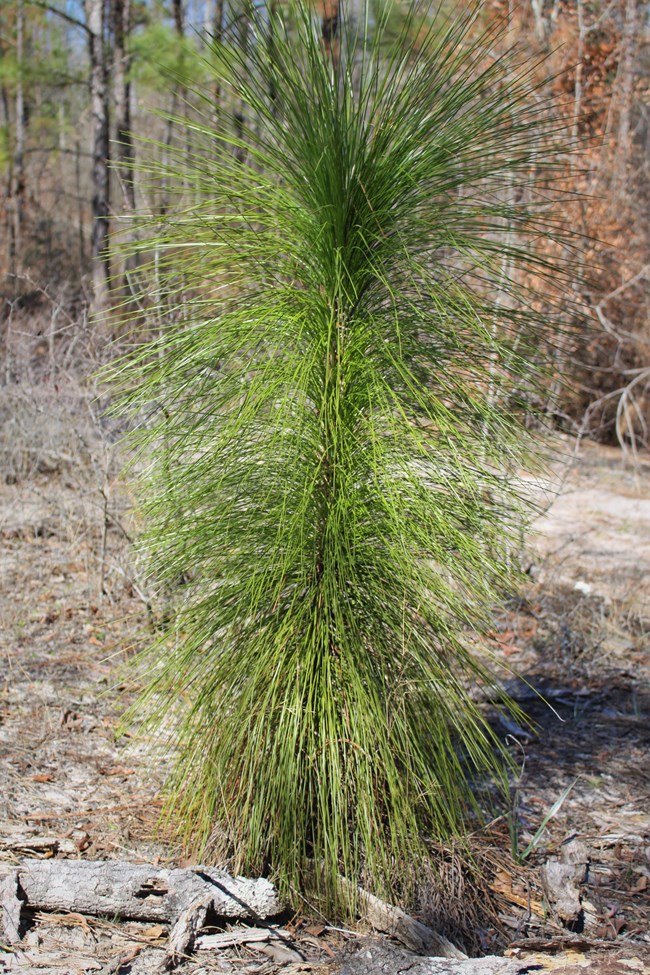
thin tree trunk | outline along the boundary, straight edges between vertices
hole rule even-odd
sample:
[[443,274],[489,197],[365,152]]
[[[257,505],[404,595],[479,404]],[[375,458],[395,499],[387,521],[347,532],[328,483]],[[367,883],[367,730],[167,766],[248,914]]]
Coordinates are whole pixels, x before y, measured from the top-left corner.
[[129,60],[126,48],[131,26],[131,0],[113,0],[113,27],[115,43],[114,73],[113,79],[115,98],[117,154],[117,169],[122,187],[124,208],[131,213],[135,209],[134,150],[131,128],[131,86],[129,76]]
[[[236,22],[237,26],[236,33],[237,42],[244,58],[248,58],[248,53],[251,13],[251,0],[243,0]],[[246,105],[241,98],[234,114],[234,128],[236,139],[243,143],[246,120]],[[234,154],[237,160],[243,164],[246,159],[247,153],[243,145],[235,146]]]
[[[269,58],[272,62],[275,58],[275,22],[277,15],[277,0],[270,0],[269,11],[269,23],[268,46]],[[274,104],[277,97],[277,93],[273,79],[269,80],[269,98]]]
[[[168,158],[168,150],[171,146],[173,139],[174,123],[173,116],[177,113],[179,97],[184,98],[186,93],[183,86],[176,83],[172,90],[170,114],[167,119],[164,143],[164,152],[163,161],[165,166]],[[173,7],[172,7],[175,30],[180,45],[182,45],[184,37],[184,23],[183,0],[173,0]],[[166,179],[162,180],[162,198],[160,210],[161,216],[165,214],[169,205]]]
[[105,8],[103,0],[86,0],[87,22],[89,38],[91,110],[92,118],[93,148],[92,190],[92,224],[91,247],[93,290],[94,307],[99,310],[106,301],[110,271],[108,250],[109,216],[109,113],[104,35],[105,29]]
[[340,48],[339,38],[340,18],[340,0],[324,0],[322,7],[321,22],[321,35],[323,46],[325,51],[331,59],[334,66],[337,67],[339,62]]
[[619,183],[624,184],[627,170],[631,155],[631,120],[634,91],[634,84],[637,24],[637,0],[626,0],[625,9],[625,19],[623,32],[621,62],[622,66],[617,163],[616,179]]
[[[131,28],[131,0],[113,0],[112,12],[113,16],[114,53],[113,84],[115,103],[117,155],[117,171],[122,193],[122,211],[128,223],[134,212],[136,206],[135,193],[135,152],[132,134],[131,109],[131,85],[129,75],[129,58],[127,46]],[[129,275],[137,266],[137,255],[128,255],[124,263],[122,289],[126,295],[129,290]]]
[[84,204],[82,192],[81,163],[81,145],[78,137],[75,142],[75,174],[76,188],[77,210],[78,234],[79,258],[79,268],[80,276],[83,275],[86,269],[86,250],[84,228]]
[[540,43],[545,44],[547,39],[547,26],[546,19],[544,15],[544,10],[545,4],[544,0],[531,0],[531,8],[533,13],[535,32],[536,37]]
[[[214,8],[213,29],[212,35],[214,43],[219,44],[223,41],[224,21],[224,0],[215,0]],[[214,107],[214,119],[215,125],[219,123],[221,112],[222,91],[219,78],[217,77],[214,87],[213,101]]]
[[21,237],[24,209],[25,185],[24,155],[25,151],[25,112],[23,79],[24,57],[24,0],[18,0],[16,11],[16,50],[17,72],[15,106],[15,143],[13,159],[13,178],[12,182],[13,252],[14,276],[20,262],[21,250]]
[[[6,254],[7,264],[11,274],[15,265],[14,248],[14,236],[13,221],[10,206],[6,210],[6,233],[7,249]],[[1,91],[1,97],[4,121],[7,131],[10,131],[11,115],[9,104],[9,97],[7,89],[3,84]],[[11,201],[13,189],[13,161],[10,157],[8,161],[7,174],[7,181],[5,185],[5,191],[8,201]],[[4,44],[0,50],[0,58],[4,53]],[[14,278],[14,289],[15,287],[15,276]]]
[[183,0],[173,0],[172,5],[175,28],[178,35],[181,39],[184,35],[184,21]]
[[[574,102],[572,126],[572,144],[575,149],[578,145],[579,127],[580,116],[582,112],[583,82],[583,66],[585,46],[586,28],[584,16],[583,0],[577,0],[578,34],[578,40],[574,84]],[[575,157],[571,157],[572,167],[575,162]]]

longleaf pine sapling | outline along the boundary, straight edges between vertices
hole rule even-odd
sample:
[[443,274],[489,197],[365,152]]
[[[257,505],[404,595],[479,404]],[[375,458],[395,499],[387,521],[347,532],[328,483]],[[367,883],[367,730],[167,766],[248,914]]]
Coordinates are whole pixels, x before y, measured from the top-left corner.
[[245,40],[224,34],[210,54],[222,99],[215,110],[212,85],[194,95],[199,107],[176,121],[189,138],[150,168],[152,187],[163,178],[170,205],[142,220],[138,244],[142,292],[137,316],[147,315],[156,334],[117,366],[117,379],[133,417],[141,478],[142,554],[167,605],[164,628],[140,658],[145,688],[137,705],[175,755],[166,808],[190,850],[241,871],[270,873],[290,899],[308,889],[333,911],[350,910],[357,882],[384,896],[407,896],[408,882],[428,843],[461,832],[482,784],[507,781],[503,750],[470,692],[475,683],[494,684],[479,640],[495,602],[512,583],[513,552],[523,519],[516,472],[526,460],[527,438],[513,404],[531,384],[532,355],[544,324],[525,282],[554,274],[535,246],[549,235],[547,193],[556,163],[530,65],[505,52],[497,30],[479,33],[476,9],[450,19],[441,10],[379,3],[340,13],[336,38],[325,44],[314,8],[299,4],[252,8]]

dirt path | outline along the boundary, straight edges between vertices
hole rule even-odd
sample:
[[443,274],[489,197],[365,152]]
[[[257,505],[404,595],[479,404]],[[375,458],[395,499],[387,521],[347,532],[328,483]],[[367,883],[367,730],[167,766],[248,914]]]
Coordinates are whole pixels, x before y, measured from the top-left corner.
[[[650,467],[625,469],[619,452],[585,445],[558,498],[537,524],[539,535],[531,543],[531,584],[500,616],[493,640],[503,661],[548,698],[550,709],[522,682],[510,686],[537,724],[536,732],[503,727],[522,773],[513,781],[513,815],[520,832],[514,847],[505,816],[480,837],[480,858],[485,867],[481,896],[490,906],[474,932],[474,943],[492,952],[511,942],[514,952],[543,953],[546,965],[566,963],[566,940],[576,937],[557,921],[541,883],[540,867],[568,836],[577,835],[587,846],[590,863],[578,933],[582,949],[573,944],[573,958],[600,958],[608,975],[643,971],[650,960],[650,650],[648,644],[650,613]],[[171,862],[176,851],[152,838],[159,807],[156,795],[161,769],[146,772],[140,753],[116,735],[120,705],[113,685],[116,660],[147,626],[147,612],[129,577],[120,496],[114,485],[78,473],[39,475],[15,485],[0,485],[0,677],[0,862],[17,863],[24,855],[127,859],[137,862]],[[167,933],[159,926],[52,915],[35,919],[19,952],[0,951],[0,972],[159,972]],[[205,952],[182,966],[183,973],[324,971],[343,944],[356,942],[308,917],[290,919],[302,961],[286,963],[252,948]],[[535,836],[544,816],[570,786],[566,799],[546,829]],[[534,847],[520,864],[516,858],[532,840]]]
[[544,577],[546,584],[582,585],[583,591],[601,598],[620,613],[626,611],[645,618],[650,618],[650,461],[627,465],[619,450],[583,442],[576,462],[572,463],[569,448],[564,452],[571,462],[567,472],[563,474],[556,488],[561,492],[552,502],[547,513],[536,522],[535,527],[540,534],[534,547],[543,555],[546,563]]
[[[514,800],[520,827],[519,849],[524,851],[552,806],[570,791],[530,855],[529,889],[545,899],[537,868],[572,835],[586,845],[589,861],[578,932],[611,948],[624,946],[646,957],[650,943],[650,475],[650,464],[626,468],[619,451],[583,443],[578,458],[557,482],[558,495],[535,525],[538,534],[529,541],[530,573],[535,581],[502,617],[497,639],[506,662],[547,700],[534,697],[527,685],[514,682],[514,694],[537,725],[531,736],[514,734],[521,772]],[[544,938],[551,932],[544,917],[525,921],[518,915],[514,920],[515,938]]]

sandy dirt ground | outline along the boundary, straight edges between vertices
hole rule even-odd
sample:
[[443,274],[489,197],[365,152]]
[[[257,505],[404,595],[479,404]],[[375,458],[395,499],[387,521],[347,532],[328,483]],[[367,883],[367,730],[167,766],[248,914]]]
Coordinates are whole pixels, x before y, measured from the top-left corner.
[[[582,442],[576,463],[572,463],[574,444],[564,444],[556,466],[559,476],[548,496],[548,511],[534,523],[540,537],[532,543],[547,559],[545,579],[551,582],[559,580],[566,585],[577,585],[586,594],[590,593],[613,605],[619,614],[624,610],[643,618],[650,616],[650,462],[627,462],[620,450]],[[570,465],[563,470],[563,459]]]
[[[650,972],[650,465],[625,466],[620,451],[583,444],[572,466],[552,481],[559,494],[537,522],[525,556],[530,582],[499,614],[491,639],[510,690],[534,721],[533,729],[503,726],[519,770],[513,777],[511,807],[477,835],[476,848],[482,878],[464,922],[461,902],[445,917],[443,896],[424,917],[469,951],[502,952],[568,972],[589,966],[608,975]],[[115,859],[162,864],[177,864],[180,853],[156,831],[163,764],[144,760],[140,746],[116,734],[124,701],[115,666],[147,631],[148,614],[128,561],[128,500],[109,472],[79,471],[72,466],[0,485],[0,868],[7,869],[25,857]],[[20,946],[0,945],[0,971],[138,973],[162,971],[167,932],[164,926],[63,913],[32,915]],[[338,931],[305,908],[305,914],[281,919],[292,938],[293,957],[278,957],[265,942],[201,952],[181,965],[182,973],[335,971],[341,951],[358,945],[364,934]],[[543,881],[543,865],[574,837],[586,848],[580,919],[568,929]],[[540,829],[555,804],[557,813]]]

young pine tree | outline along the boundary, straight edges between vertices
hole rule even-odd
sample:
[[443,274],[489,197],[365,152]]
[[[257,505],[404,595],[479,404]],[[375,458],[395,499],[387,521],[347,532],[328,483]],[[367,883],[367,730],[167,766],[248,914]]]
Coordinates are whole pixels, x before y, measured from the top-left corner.
[[474,683],[492,681],[478,647],[490,607],[511,580],[511,551],[522,521],[516,473],[525,457],[526,437],[509,404],[530,384],[528,353],[544,323],[534,315],[534,298],[512,283],[533,270],[538,280],[547,272],[533,245],[546,231],[535,189],[552,177],[552,152],[532,89],[532,69],[498,50],[494,31],[476,40],[475,16],[449,23],[439,12],[374,5],[342,20],[336,43],[324,45],[312,8],[252,10],[245,51],[223,40],[212,53],[220,65],[222,99],[217,122],[207,89],[204,122],[192,121],[193,151],[180,150],[162,176],[192,190],[143,241],[152,263],[153,320],[177,308],[176,322],[120,366],[130,408],[140,417],[143,539],[152,579],[171,596],[165,630],[144,655],[146,688],[136,708],[154,722],[176,755],[167,808],[189,846],[247,871],[270,870],[286,893],[314,886],[333,906],[350,905],[352,885],[340,885],[340,874],[395,897],[433,838],[460,831],[477,783],[505,779],[503,754],[469,691]]

